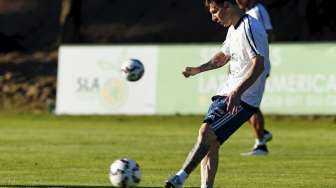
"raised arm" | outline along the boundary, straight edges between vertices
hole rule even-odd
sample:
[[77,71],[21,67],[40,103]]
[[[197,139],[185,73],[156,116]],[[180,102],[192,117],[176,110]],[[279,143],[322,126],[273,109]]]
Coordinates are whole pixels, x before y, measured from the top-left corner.
[[217,54],[206,63],[201,65],[197,67],[186,67],[184,71],[181,73],[187,78],[193,76],[202,72],[219,68],[223,66],[228,62],[230,58],[226,56],[225,55],[224,53],[220,52],[217,53]]

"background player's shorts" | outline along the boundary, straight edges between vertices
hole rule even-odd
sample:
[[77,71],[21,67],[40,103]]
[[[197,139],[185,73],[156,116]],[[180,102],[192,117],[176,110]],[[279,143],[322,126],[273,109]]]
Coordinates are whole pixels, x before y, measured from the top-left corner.
[[209,108],[208,112],[205,117],[203,122],[209,124],[212,129],[215,133],[220,144],[224,143],[234,132],[256,112],[257,108],[251,106],[247,104],[242,101],[236,114],[230,114],[226,109],[227,105],[224,101],[226,97],[224,96],[215,96],[211,98],[213,102]]

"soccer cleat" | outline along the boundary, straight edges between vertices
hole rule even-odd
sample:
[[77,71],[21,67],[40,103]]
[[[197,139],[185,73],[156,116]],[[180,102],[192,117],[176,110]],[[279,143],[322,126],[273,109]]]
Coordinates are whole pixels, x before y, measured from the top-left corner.
[[165,188],[182,188],[182,183],[179,177],[179,176],[176,175],[174,176],[165,182]]
[[271,141],[273,137],[272,133],[266,130],[264,130],[264,134],[263,139],[265,143]]
[[266,145],[259,145],[252,150],[252,151],[244,153],[241,153],[242,156],[264,156],[268,154],[268,150]]

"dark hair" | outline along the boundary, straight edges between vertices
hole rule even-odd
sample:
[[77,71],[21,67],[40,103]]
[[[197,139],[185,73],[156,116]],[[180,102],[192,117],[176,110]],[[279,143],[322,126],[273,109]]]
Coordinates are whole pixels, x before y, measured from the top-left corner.
[[210,4],[214,2],[215,3],[219,5],[224,3],[225,2],[230,2],[232,4],[236,4],[235,0],[204,0],[205,2],[205,6],[208,7],[209,7]]

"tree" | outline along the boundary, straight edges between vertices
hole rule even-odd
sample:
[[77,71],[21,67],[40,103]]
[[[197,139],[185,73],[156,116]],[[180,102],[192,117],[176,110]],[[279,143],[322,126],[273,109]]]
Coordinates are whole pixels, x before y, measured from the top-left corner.
[[81,36],[81,32],[80,30],[82,22],[81,20],[82,14],[82,0],[62,0],[62,7],[60,17],[60,22],[61,30],[59,39],[59,43],[78,43],[82,42]]

